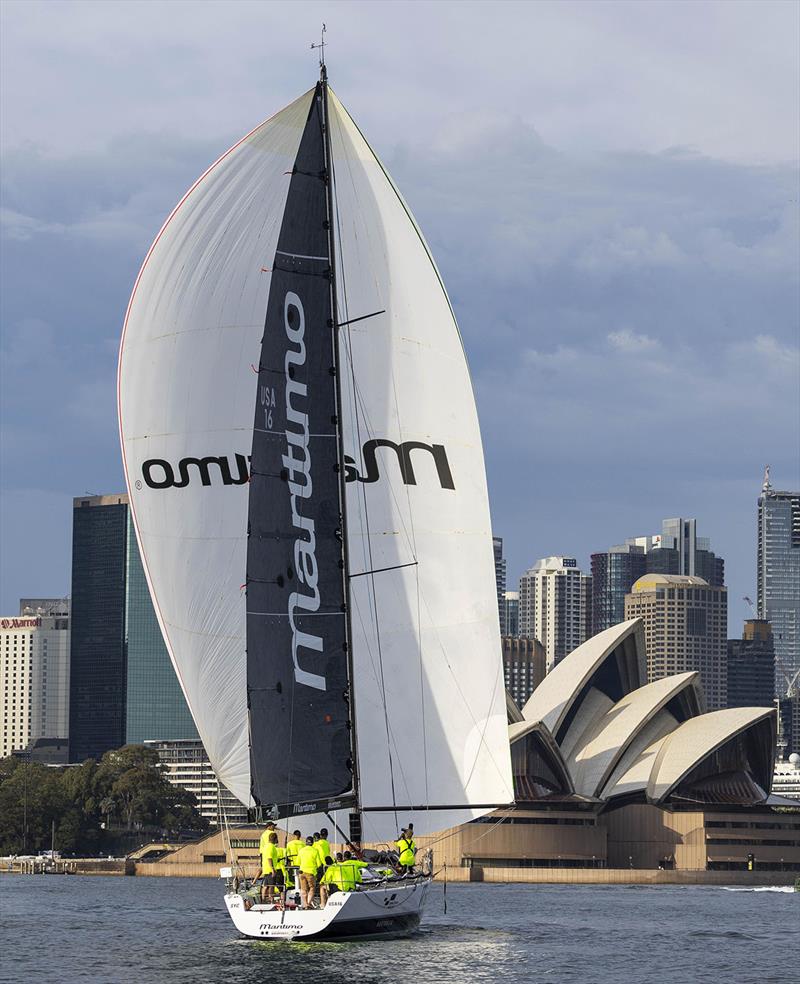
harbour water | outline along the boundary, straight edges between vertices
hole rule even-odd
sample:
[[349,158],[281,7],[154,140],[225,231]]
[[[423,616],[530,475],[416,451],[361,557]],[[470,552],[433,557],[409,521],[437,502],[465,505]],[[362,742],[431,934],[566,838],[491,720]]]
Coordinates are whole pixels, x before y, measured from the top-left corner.
[[444,912],[442,886],[436,886],[421,930],[409,940],[331,944],[264,943],[239,939],[222,905],[222,882],[204,879],[41,876],[4,876],[0,878],[0,980],[5,984],[96,982],[103,984],[308,984],[368,984],[397,981],[406,984],[528,984],[532,982],[622,984],[734,982],[738,984],[795,984],[800,978],[800,961],[796,944],[800,913],[800,895],[787,888],[759,888],[450,884]]

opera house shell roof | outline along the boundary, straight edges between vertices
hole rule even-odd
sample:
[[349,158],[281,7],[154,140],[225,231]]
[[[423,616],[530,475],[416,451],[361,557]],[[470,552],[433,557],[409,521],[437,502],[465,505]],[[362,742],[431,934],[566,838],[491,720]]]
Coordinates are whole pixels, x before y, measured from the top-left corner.
[[776,720],[774,708],[738,708],[704,713],[704,700],[697,673],[685,673],[647,683],[642,620],[633,618],[593,636],[555,666],[520,710],[508,697],[509,731],[517,803],[581,801],[610,804],[636,801],[654,804],[724,804],[752,806],[774,802],[770,795],[776,735]]

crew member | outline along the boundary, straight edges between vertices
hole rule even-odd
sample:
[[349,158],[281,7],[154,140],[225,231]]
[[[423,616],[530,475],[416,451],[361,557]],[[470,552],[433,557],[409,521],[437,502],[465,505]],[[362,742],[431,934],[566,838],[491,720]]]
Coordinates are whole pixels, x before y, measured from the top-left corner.
[[403,872],[412,873],[415,861],[416,846],[413,836],[413,828],[404,828],[398,840],[394,842],[399,854],[399,864]]
[[281,887],[278,882],[278,862],[277,847],[278,837],[276,831],[270,831],[268,835],[266,847],[262,853],[262,869],[261,902],[266,902],[268,895],[273,895],[276,890],[280,891]]
[[296,829],[293,833],[292,840],[288,841],[285,847],[287,872],[290,881],[294,882],[298,871],[298,852],[305,844],[300,831]]
[[362,882],[362,869],[368,867],[367,863],[353,856],[350,851],[345,851],[343,857],[342,867],[344,871],[343,882],[344,880],[344,890],[353,892],[358,884]]
[[285,903],[285,893],[289,883],[289,877],[286,862],[286,851],[285,847],[276,846],[277,864],[277,880],[282,889],[280,893],[281,897],[281,904]]
[[300,884],[301,908],[305,909],[313,907],[316,884],[316,875],[319,864],[318,853],[312,836],[308,836],[304,846],[298,850],[298,860]]
[[329,897],[340,889],[341,873],[341,864],[333,861],[332,857],[326,856],[326,869],[320,881],[320,899],[322,908],[326,905]]
[[270,820],[266,825],[266,826],[260,838],[259,847],[259,851],[263,859],[264,855],[268,848],[269,839],[269,835],[276,830],[276,824]]
[[332,857],[331,846],[327,838],[328,836],[328,832],[326,828],[321,828],[319,835],[319,839],[317,840],[315,835],[316,846],[320,854],[322,866],[324,866],[331,862],[327,860]]
[[317,851],[318,855],[318,866],[316,874],[317,884],[319,884],[323,875],[325,866],[325,859],[327,855],[323,850],[320,844],[320,832],[318,831],[313,833],[313,845]]

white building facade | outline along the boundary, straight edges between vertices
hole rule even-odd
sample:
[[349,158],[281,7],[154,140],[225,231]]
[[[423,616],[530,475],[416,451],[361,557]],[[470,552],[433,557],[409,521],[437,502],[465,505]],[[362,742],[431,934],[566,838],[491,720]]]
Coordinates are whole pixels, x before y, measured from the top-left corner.
[[0,709],[0,757],[5,757],[16,751],[25,749],[33,741],[40,738],[68,738],[69,712],[69,664],[70,640],[68,603],[62,603],[60,611],[49,610],[31,613],[0,618],[0,690],[3,694]]
[[538,640],[544,646],[548,672],[562,659],[586,640],[591,633],[591,577],[580,570],[576,558],[558,556],[540,559],[520,578],[519,603],[519,636]]
[[164,777],[172,784],[190,792],[196,799],[198,812],[210,823],[216,825],[222,812],[228,824],[247,823],[247,809],[225,786],[220,784],[201,741],[197,739],[174,739],[170,740],[145,740],[144,745],[158,753]]

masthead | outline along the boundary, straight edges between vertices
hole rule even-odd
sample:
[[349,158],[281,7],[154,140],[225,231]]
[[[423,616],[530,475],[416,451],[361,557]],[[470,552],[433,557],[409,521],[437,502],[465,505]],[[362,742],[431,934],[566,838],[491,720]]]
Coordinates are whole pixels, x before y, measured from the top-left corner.
[[327,81],[327,77],[325,61],[325,48],[326,44],[325,40],[326,28],[326,24],[323,22],[321,30],[320,41],[319,43],[311,43],[310,49],[319,51],[320,80],[324,82]]

